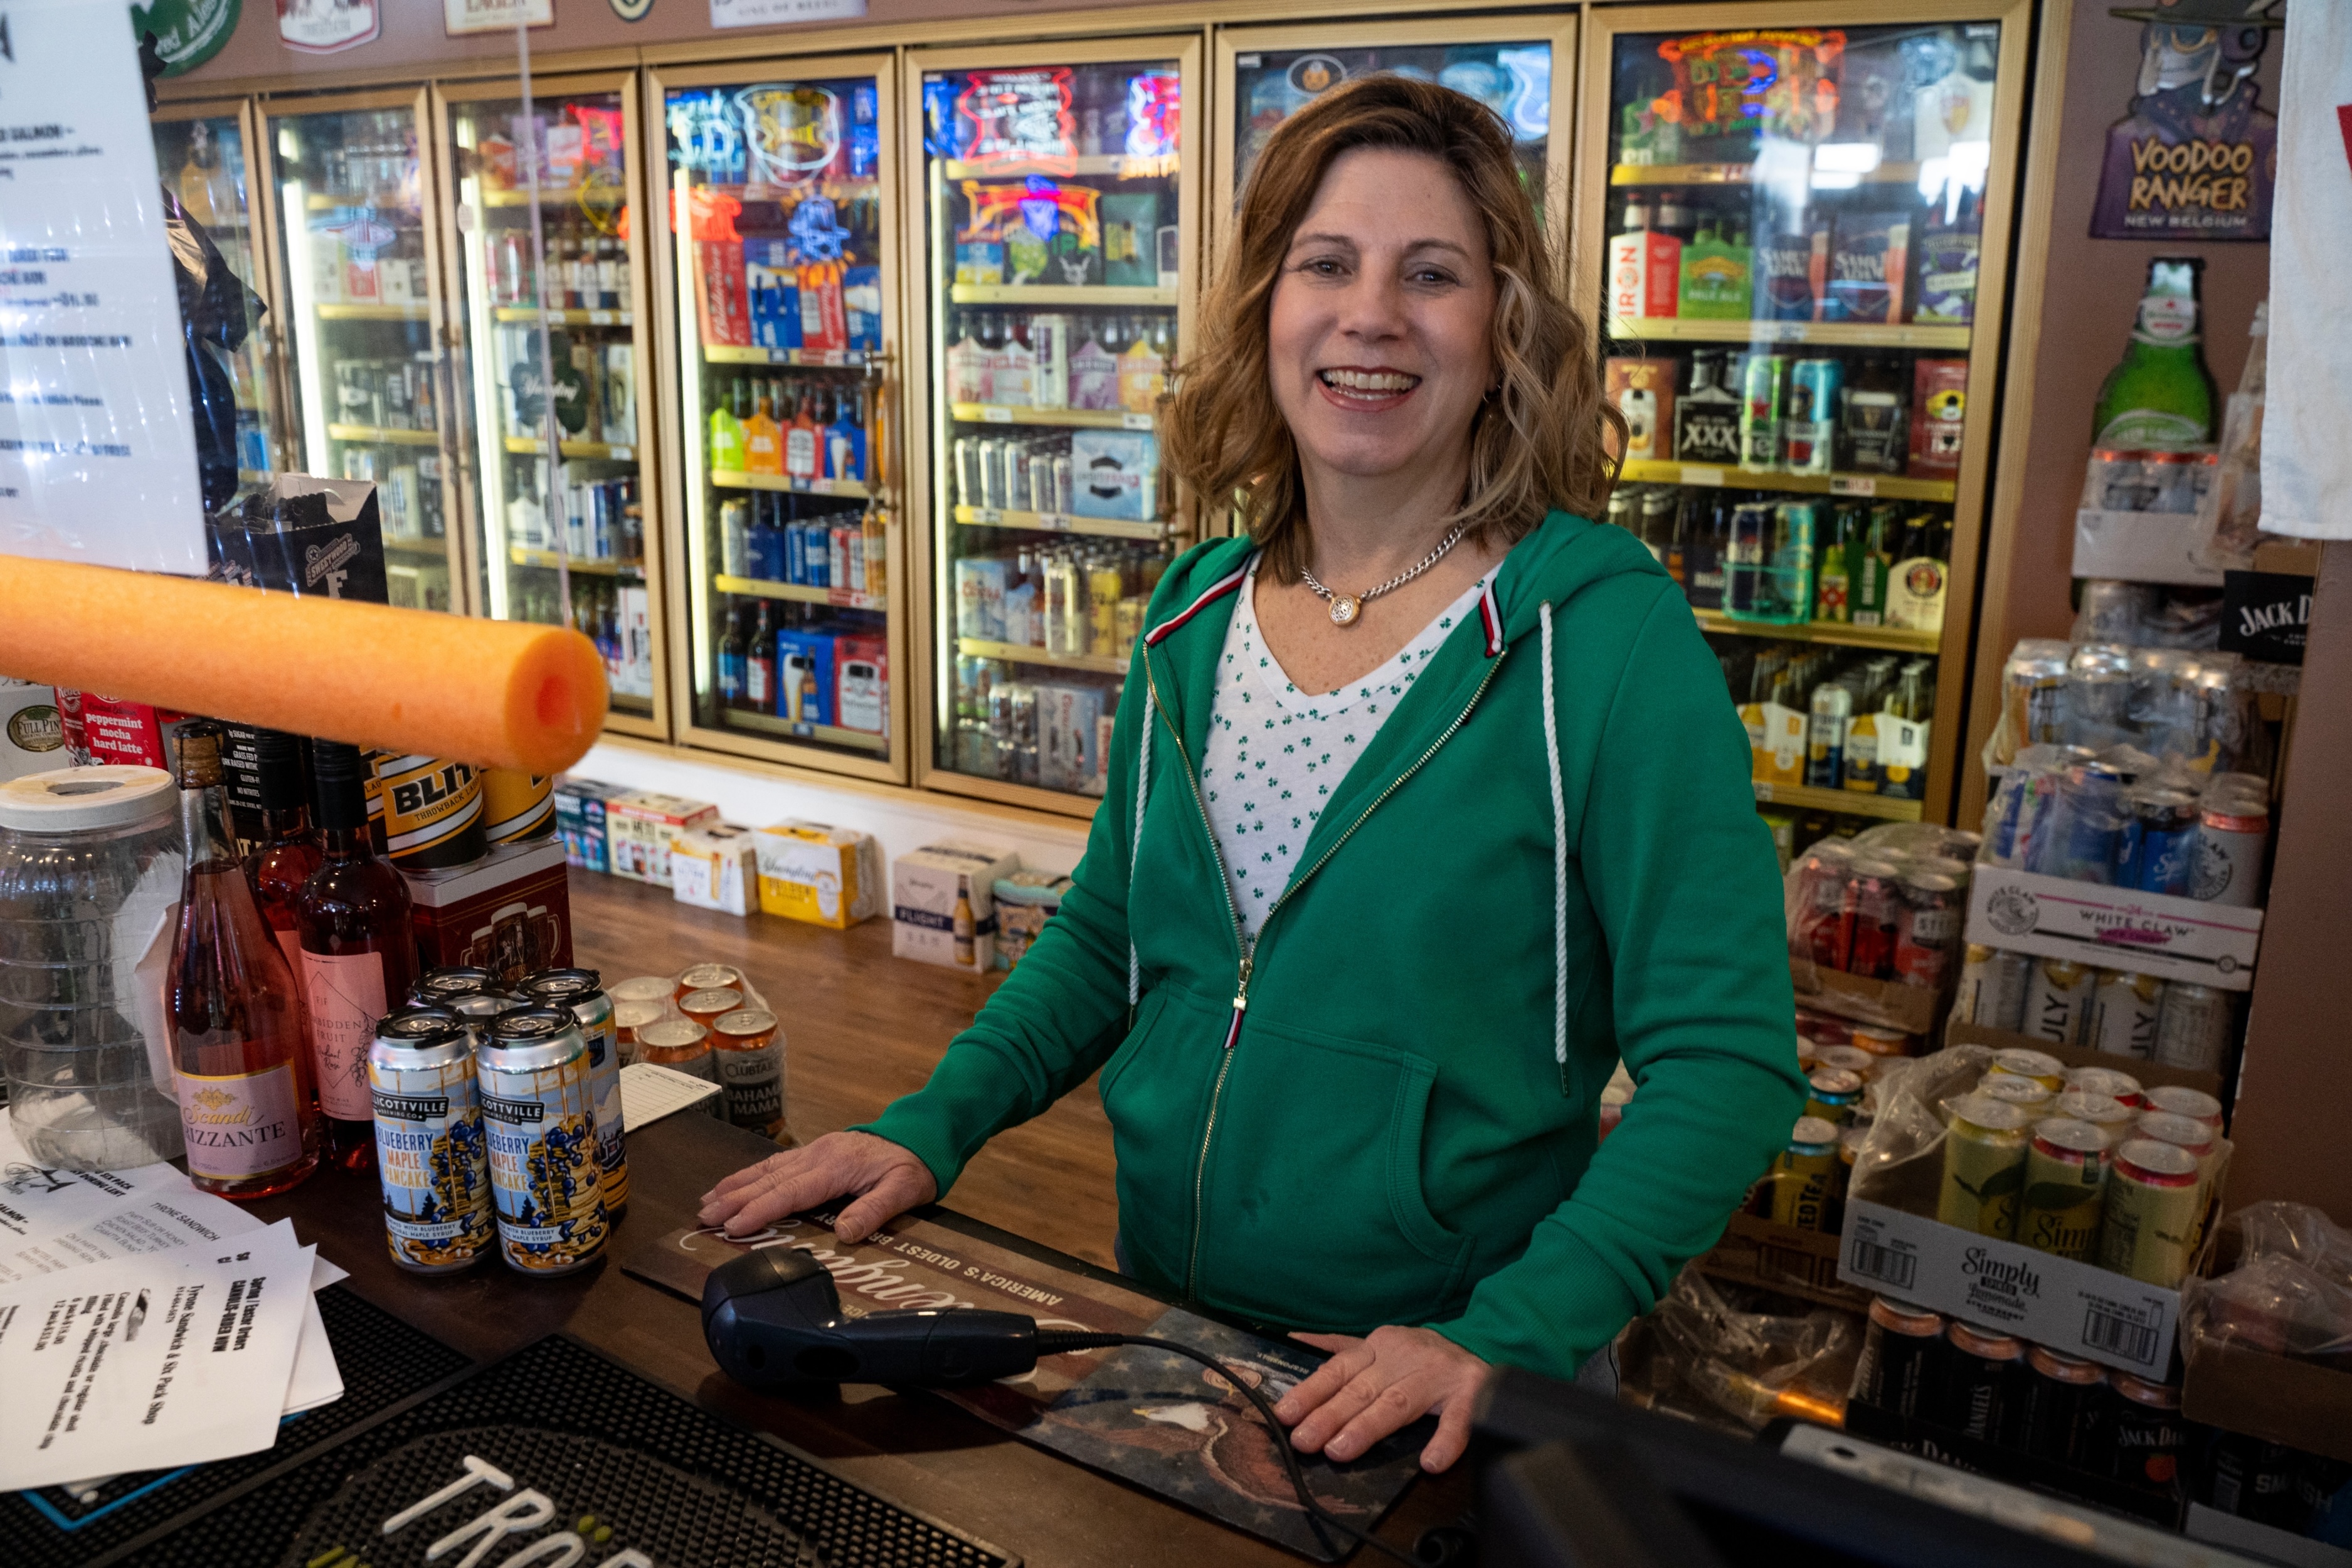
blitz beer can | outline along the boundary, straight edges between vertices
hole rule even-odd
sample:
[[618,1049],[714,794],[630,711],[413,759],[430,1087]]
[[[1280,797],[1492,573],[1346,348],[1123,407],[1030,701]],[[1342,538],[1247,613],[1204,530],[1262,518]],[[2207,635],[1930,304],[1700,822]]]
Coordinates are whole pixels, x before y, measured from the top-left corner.
[[557,829],[552,793],[553,776],[531,774],[517,769],[485,768],[480,775],[486,836],[490,844],[507,845],[551,837]]
[[384,853],[402,869],[413,871],[465,865],[487,853],[480,777],[467,763],[419,755],[394,756],[379,753],[374,765],[383,801]]
[[389,1256],[402,1268],[424,1274],[452,1273],[470,1267],[488,1254],[494,1234],[493,1209],[470,1035],[462,1018],[442,1008],[406,1008],[381,1018],[368,1057],[377,1158]]
[[573,968],[541,971],[524,979],[521,993],[535,1005],[569,1008],[579,1024],[588,1047],[604,1200],[609,1218],[616,1221],[625,1215],[629,1190],[619,1079],[620,1053],[614,1005],[601,987],[601,975],[593,970]]
[[603,1201],[587,1044],[573,1015],[566,1008],[532,1006],[502,1014],[475,1053],[500,1251],[508,1265],[526,1274],[551,1276],[575,1272],[595,1261],[609,1235],[609,1222]]

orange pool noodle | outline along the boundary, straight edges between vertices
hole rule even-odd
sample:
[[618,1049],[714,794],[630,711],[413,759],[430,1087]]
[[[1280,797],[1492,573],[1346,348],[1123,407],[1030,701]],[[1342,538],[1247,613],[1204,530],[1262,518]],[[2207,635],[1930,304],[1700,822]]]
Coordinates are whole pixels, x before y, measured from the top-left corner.
[[592,642],[573,630],[239,587],[167,575],[0,555],[0,672],[26,679],[300,734],[550,775],[575,763],[597,739],[609,700],[604,662]]

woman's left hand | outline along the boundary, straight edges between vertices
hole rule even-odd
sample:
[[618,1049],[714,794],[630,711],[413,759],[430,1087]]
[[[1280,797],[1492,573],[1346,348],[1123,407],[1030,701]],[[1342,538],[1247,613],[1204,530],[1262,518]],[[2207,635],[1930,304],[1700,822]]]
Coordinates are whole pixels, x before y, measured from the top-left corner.
[[1384,1325],[1365,1337],[1301,1332],[1291,1337],[1332,1353],[1329,1360],[1276,1405],[1276,1416],[1292,1427],[1291,1445],[1300,1452],[1322,1452],[1334,1461],[1353,1460],[1382,1438],[1433,1410],[1439,1418],[1436,1433],[1421,1453],[1422,1467],[1432,1474],[1444,1470],[1463,1455],[1470,1435],[1472,1405],[1489,1372],[1488,1363],[1431,1329]]

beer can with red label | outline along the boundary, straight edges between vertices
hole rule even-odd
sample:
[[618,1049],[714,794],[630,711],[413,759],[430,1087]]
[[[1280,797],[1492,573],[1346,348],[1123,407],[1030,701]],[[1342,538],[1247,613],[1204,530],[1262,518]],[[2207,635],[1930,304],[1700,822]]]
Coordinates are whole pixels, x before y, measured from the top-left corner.
[[1898,869],[1893,862],[1874,858],[1857,858],[1846,888],[1845,912],[1851,926],[1851,943],[1845,971],[1859,977],[1882,980],[1895,977],[1896,951],[1904,913]]
[[1966,903],[1958,879],[1937,872],[1906,873],[1899,884],[1903,909],[1894,957],[1894,977],[1905,984],[1935,990],[1945,984],[1960,936]]

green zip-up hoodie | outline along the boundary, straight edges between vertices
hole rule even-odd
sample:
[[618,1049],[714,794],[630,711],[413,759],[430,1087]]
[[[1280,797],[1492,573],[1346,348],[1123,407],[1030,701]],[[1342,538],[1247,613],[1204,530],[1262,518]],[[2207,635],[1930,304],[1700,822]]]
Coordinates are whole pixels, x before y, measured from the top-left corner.
[[[1246,539],[1205,542],[1175,562],[1154,595],[1116,721],[1107,795],[1059,912],[919,1090],[866,1127],[919,1156],[945,1193],[988,1137],[1038,1114],[1095,1071],[1115,1138],[1121,1232],[1130,1268],[1150,1283],[1227,1312],[1310,1330],[1361,1333],[1384,1323],[1428,1324],[1486,1359],[1565,1377],[1662,1293],[1683,1261],[1705,1249],[1784,1140],[1802,1103],[1774,850],[1752,804],[1747,736],[1681,593],[1630,532],[1555,512],[1507,553],[1474,616],[1448,637],[1328,800],[1290,888],[1244,942],[1196,784],[1226,628],[1252,547]],[[1598,1097],[1621,1056],[1640,1089],[1621,1126],[1596,1154]]]

